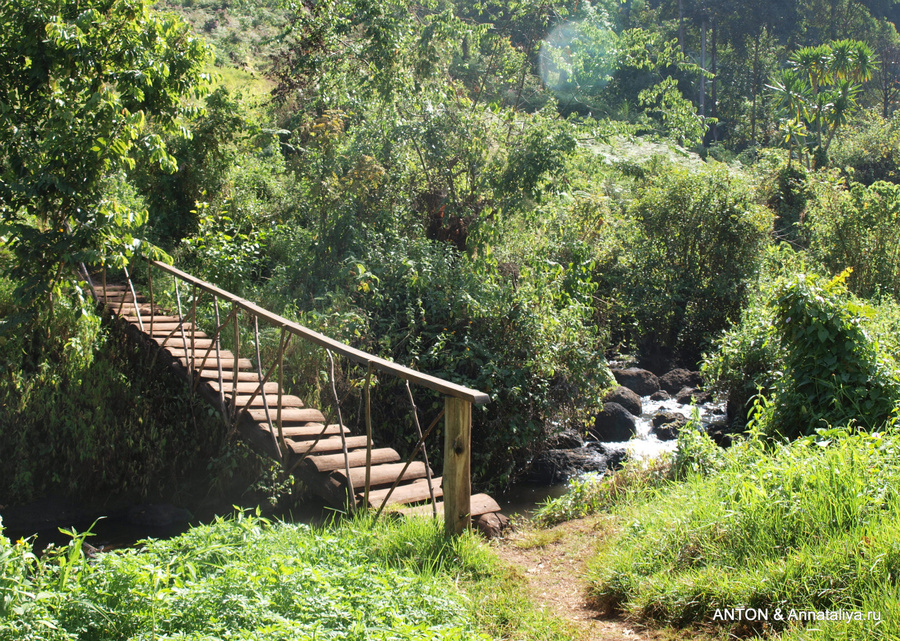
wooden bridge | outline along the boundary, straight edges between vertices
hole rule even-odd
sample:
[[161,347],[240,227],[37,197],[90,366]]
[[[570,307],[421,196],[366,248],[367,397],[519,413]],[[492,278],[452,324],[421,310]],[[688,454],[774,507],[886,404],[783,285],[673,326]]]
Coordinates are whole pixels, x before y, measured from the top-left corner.
[[[486,531],[497,528],[500,506],[488,494],[471,495],[470,464],[472,405],[487,403],[487,394],[412,370],[353,348],[272,313],[248,301],[164,263],[150,260],[141,286],[126,268],[124,282],[107,282],[106,272],[91,282],[93,294],[106,313],[125,321],[130,335],[170,363],[172,369],[221,414],[222,418],[260,453],[277,460],[285,471],[303,480],[311,490],[336,508],[390,510],[443,516],[447,533],[459,533],[473,522]],[[403,378],[415,430],[415,445],[405,460],[394,448],[374,446],[370,392],[378,374]],[[328,388],[320,391],[331,398],[329,414],[307,406],[300,397],[284,393],[285,356],[290,341],[299,340],[326,351],[328,366]],[[345,422],[335,379],[335,357],[345,359],[366,372],[360,393],[360,433],[354,435]],[[443,409],[423,431],[410,383],[438,391],[444,398]],[[429,463],[426,443],[443,418],[444,426],[443,476],[436,478]],[[277,329],[278,341],[274,350],[261,348],[260,325]],[[200,331],[197,318],[201,309],[210,318],[211,332]],[[265,368],[261,355],[269,351]]]

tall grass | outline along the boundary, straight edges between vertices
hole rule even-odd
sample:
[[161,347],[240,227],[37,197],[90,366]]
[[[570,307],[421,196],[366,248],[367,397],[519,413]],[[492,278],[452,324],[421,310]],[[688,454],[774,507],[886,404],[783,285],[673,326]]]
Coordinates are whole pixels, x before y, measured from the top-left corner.
[[[816,639],[900,638],[900,596],[896,584],[900,561],[900,442],[898,435],[850,434],[845,430],[831,430],[794,443],[775,446],[772,452],[756,441],[742,444],[727,452],[724,469],[710,476],[690,475],[683,484],[673,485],[651,501],[625,511],[622,536],[594,561],[590,571],[593,598],[606,611],[625,611],[659,622],[680,625],[719,623],[744,634],[784,629],[788,638],[808,638],[810,622],[786,616],[793,612],[877,612],[882,621],[815,621]],[[758,608],[771,614],[768,623],[722,621],[725,609]],[[774,618],[777,608],[785,617],[780,621]]]
[[498,588],[497,574],[504,571],[488,547],[473,534],[447,540],[439,522],[422,518],[374,525],[364,517],[318,530],[302,525],[269,522],[256,516],[243,515],[192,529],[171,541],[145,541],[143,548],[110,552],[91,562],[80,553],[83,537],[76,536],[70,546],[36,559],[26,542],[12,543],[0,536],[0,640],[33,639],[95,641],[118,639],[234,639],[258,641],[292,639],[477,640],[510,634],[520,640],[566,638],[560,627],[537,614],[506,575]]

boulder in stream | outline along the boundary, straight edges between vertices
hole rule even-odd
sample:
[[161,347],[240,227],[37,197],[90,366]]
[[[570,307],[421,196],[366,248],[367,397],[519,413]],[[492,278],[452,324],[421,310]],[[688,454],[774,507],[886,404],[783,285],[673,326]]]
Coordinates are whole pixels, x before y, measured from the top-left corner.
[[700,372],[687,370],[688,369],[678,368],[670,371],[659,378],[659,385],[661,389],[671,394],[676,394],[684,387],[695,388],[702,384],[702,377]]
[[636,416],[642,415],[642,403],[641,398],[638,394],[624,386],[620,386],[615,388],[606,395],[603,400],[608,403],[617,403],[626,409],[627,411]]
[[608,402],[603,404],[603,408],[595,417],[595,421],[591,433],[598,441],[613,442],[620,442],[629,440],[636,433],[635,419],[633,415],[619,403]]
[[678,403],[685,405],[695,404],[699,405],[711,402],[713,400],[710,392],[699,390],[696,388],[683,387],[677,394],[675,398]]
[[630,368],[626,369],[613,369],[611,370],[618,384],[631,390],[640,396],[648,396],[660,389],[659,380],[656,375],[647,370],[636,368]]
[[533,460],[529,476],[531,482],[549,485],[564,482],[573,477],[585,472],[599,472],[607,469],[607,459],[594,450],[586,450],[552,449],[544,452]]
[[688,420],[684,415],[678,412],[666,411],[662,411],[653,416],[651,432],[660,440],[666,441],[675,439],[682,428],[687,424]]

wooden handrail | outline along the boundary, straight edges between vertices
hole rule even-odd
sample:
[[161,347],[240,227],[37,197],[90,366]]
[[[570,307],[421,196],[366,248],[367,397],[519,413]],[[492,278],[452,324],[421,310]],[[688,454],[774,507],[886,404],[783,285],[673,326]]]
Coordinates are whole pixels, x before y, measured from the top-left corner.
[[328,337],[271,312],[249,301],[164,263],[154,260],[149,260],[152,265],[211,294],[226,300],[254,315],[301,338],[345,357],[352,361],[386,372],[454,398],[458,398],[479,405],[489,402],[490,397],[485,393],[416,371],[398,364],[367,353]]

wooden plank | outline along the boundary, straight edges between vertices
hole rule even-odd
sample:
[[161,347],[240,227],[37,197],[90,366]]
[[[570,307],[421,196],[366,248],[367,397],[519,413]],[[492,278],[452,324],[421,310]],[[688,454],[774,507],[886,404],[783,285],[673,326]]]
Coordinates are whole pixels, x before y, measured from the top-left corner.
[[[180,336],[180,326],[178,322],[158,322],[154,321],[154,327],[153,336],[167,336],[172,330],[176,330],[176,335]],[[185,333],[190,341],[190,331],[193,323],[186,323],[183,325]],[[198,328],[196,335],[200,335],[200,331]]]
[[[176,334],[169,338],[161,337],[154,337],[153,340],[158,344],[167,348],[170,346],[183,348],[184,344],[180,331],[179,330]],[[212,343],[211,339],[200,337],[201,332],[197,332],[194,338],[195,349],[201,349],[205,351]],[[191,336],[186,332],[186,342],[189,348],[191,344]]]
[[[329,424],[326,429],[322,423],[310,423],[302,425],[284,425],[282,431],[286,439],[300,440],[301,444],[305,440],[311,442],[320,435],[331,436],[339,435],[341,431],[339,424]],[[268,431],[268,423],[260,422],[259,425]],[[278,431],[277,426],[272,426],[277,436]],[[345,434],[350,430],[345,426],[343,430]]]
[[[471,506],[469,515],[470,519],[476,517],[489,513],[500,512],[501,508],[493,498],[486,494],[476,494],[471,497]],[[395,510],[407,516],[430,516],[434,513],[430,504],[421,505],[402,508]],[[443,516],[444,512],[441,508],[445,505],[441,502],[438,502],[438,515]]]
[[[311,456],[304,461],[304,465],[314,471],[322,473],[345,468],[345,457],[342,453],[317,455]],[[371,464],[375,466],[400,461],[400,456],[393,448],[381,448],[372,450]],[[366,465],[366,451],[362,449],[348,452],[347,459],[351,468],[355,468]]]
[[[258,390],[259,386],[258,379],[252,382],[248,381],[239,381],[237,384],[237,390],[239,394],[253,394]],[[264,386],[264,390],[272,403],[270,395],[274,395],[277,400],[278,384],[274,382],[267,382]],[[230,395],[232,388],[232,381],[223,382],[223,387],[226,393],[226,396]],[[207,382],[217,393],[219,389],[218,379]],[[240,403],[241,396],[238,397]]]
[[470,461],[472,412],[472,404],[466,400],[447,396],[445,400],[445,432],[443,482],[444,491],[445,531],[447,535],[459,534],[470,526],[470,504],[471,488]]
[[[292,395],[281,395],[280,400],[281,408],[301,408],[305,406],[304,402],[299,397]],[[279,397],[277,393],[266,393],[266,400],[271,411],[279,405]],[[239,408],[247,407],[247,403],[251,400],[251,395],[242,395],[238,394],[236,403]],[[251,408],[265,407],[263,400],[262,395],[258,393],[253,400]],[[231,395],[226,392],[226,399],[230,400]],[[230,389],[226,386],[226,390]]]
[[[281,412],[281,418],[284,423],[292,422],[305,423],[324,423],[325,417],[318,409],[308,408],[284,408]],[[248,409],[243,412],[252,419],[259,422],[266,421],[267,417],[264,409]],[[277,410],[273,411],[270,410],[269,414],[273,422],[276,420]]]
[[[141,318],[146,325],[152,316],[154,324],[161,323],[176,323],[181,319],[177,316],[174,316],[145,313],[143,309],[141,312]],[[138,316],[134,315],[122,314],[121,317],[131,322],[135,322]],[[180,339],[180,332],[179,337]]]
[[[253,369],[253,364],[250,359],[242,358],[237,360],[239,369],[248,370]],[[234,362],[234,358],[221,358],[221,365],[223,369],[233,370]],[[217,361],[214,351],[205,360],[205,366],[209,366],[216,365]],[[199,366],[204,363],[204,356],[199,354],[192,359],[195,367]],[[186,366],[188,360],[183,357],[174,356],[181,364]]]
[[[339,437],[330,437],[322,439],[317,442],[313,440],[299,441],[291,439],[286,439],[286,443],[293,453],[299,456],[305,454],[311,450],[317,453],[330,453],[342,451],[343,447],[343,440]],[[366,444],[366,436],[345,436],[348,449],[364,448]]]
[[[391,464],[375,465],[371,467],[371,487],[383,486],[392,484],[404,468],[405,463],[389,463]],[[400,480],[408,481],[426,477],[426,471],[424,463],[417,461],[413,461]],[[350,468],[350,478],[354,488],[362,488],[365,483],[366,471],[365,467]],[[342,483],[346,484],[346,471],[338,469],[330,473],[332,477]]]
[[[392,492],[388,501],[388,505],[414,503],[429,500],[431,497],[426,479],[420,479],[410,484],[400,485]],[[378,490],[372,490],[369,494],[369,506],[373,508],[379,508],[388,493],[389,488]],[[439,499],[443,496],[442,477],[432,478],[435,498]],[[362,491],[356,494],[361,501],[364,497]]]
[[[218,373],[216,369],[205,369],[200,371],[200,378],[211,385],[215,382],[217,391],[218,377]],[[250,382],[252,381],[258,383],[259,377],[258,373],[253,371],[238,371],[238,381]],[[226,390],[233,380],[233,370],[222,370],[222,377]],[[215,360],[213,355],[207,360],[206,367],[208,368],[215,365]]]

